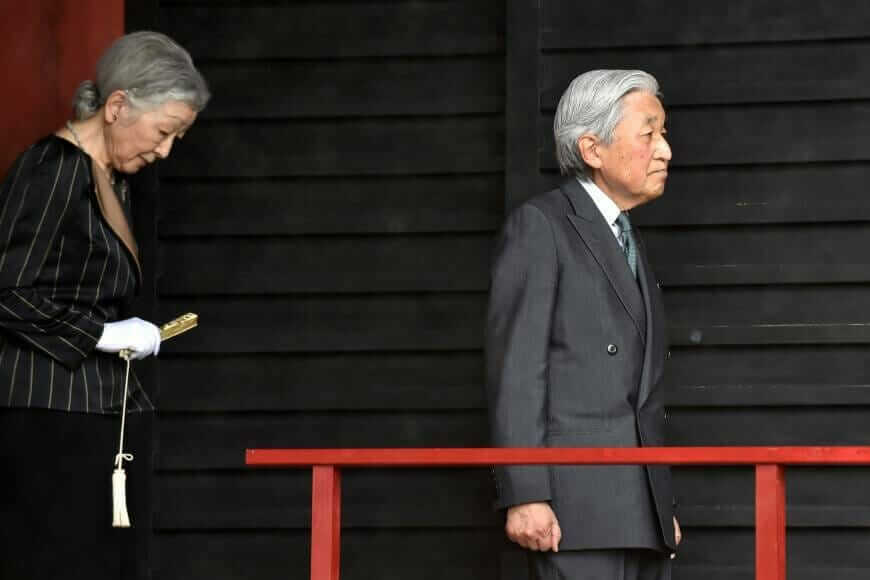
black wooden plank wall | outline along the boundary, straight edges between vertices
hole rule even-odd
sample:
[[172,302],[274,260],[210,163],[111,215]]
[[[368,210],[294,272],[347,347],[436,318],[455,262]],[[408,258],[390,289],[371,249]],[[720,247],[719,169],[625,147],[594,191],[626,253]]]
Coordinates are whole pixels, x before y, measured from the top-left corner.
[[[163,319],[188,310],[200,313],[201,329],[167,344],[160,356],[155,579],[303,578],[307,576],[310,476],[305,472],[246,472],[242,467],[245,447],[462,446],[487,444],[480,353],[491,238],[504,213],[504,15],[501,1],[352,1],[321,2],[159,2],[159,27],[189,48],[213,88],[213,102],[161,170],[159,311]],[[380,471],[347,472],[344,482],[343,578],[495,578],[498,541],[489,478],[485,470]]]
[[[862,190],[870,153],[862,139],[870,127],[870,9],[862,2],[743,0],[715,3],[674,0],[597,3],[553,0],[142,1],[158,27],[188,46],[210,81],[216,97],[161,172],[157,247],[161,274],[156,286],[159,319],[189,310],[200,312],[203,327],[166,345],[157,367],[160,409],[157,436],[155,579],[303,578],[308,566],[309,477],[303,472],[250,472],[242,469],[242,448],[262,446],[465,446],[486,444],[480,352],[490,242],[508,207],[556,181],[550,125],[557,98],[573,76],[590,68],[640,67],[657,75],[665,92],[675,167],[664,199],[635,212],[666,293],[673,345],[668,372],[672,444],[870,444],[870,395],[865,358],[870,337],[870,269],[862,251],[870,229],[870,202]],[[349,471],[344,488],[343,578],[495,578],[502,541],[487,475],[478,470]],[[867,469],[789,470],[790,579],[866,578],[870,566]],[[752,578],[752,473],[744,468],[680,469],[676,476],[687,540],[678,560],[676,578],[747,579]]]
[[[844,1],[627,2],[595,3],[554,0],[517,7],[523,20],[540,22],[536,60],[517,58],[507,63],[538,78],[537,159],[524,154],[525,175],[538,175],[539,191],[557,180],[550,123],[563,87],[578,73],[593,68],[643,68],[658,77],[665,95],[674,167],[664,199],[635,212],[664,290],[673,348],[668,372],[671,445],[870,444],[870,386],[868,382],[867,344],[870,340],[870,271],[866,251],[870,227],[870,203],[865,192],[870,150],[864,142],[870,123],[870,6]],[[870,570],[870,497],[866,492],[870,470],[837,468],[788,470],[790,579],[866,578]],[[678,469],[675,478],[687,537],[677,563],[676,578],[753,578],[753,472],[737,468]],[[528,196],[508,175],[511,205]],[[508,152],[524,145],[508,141]]]

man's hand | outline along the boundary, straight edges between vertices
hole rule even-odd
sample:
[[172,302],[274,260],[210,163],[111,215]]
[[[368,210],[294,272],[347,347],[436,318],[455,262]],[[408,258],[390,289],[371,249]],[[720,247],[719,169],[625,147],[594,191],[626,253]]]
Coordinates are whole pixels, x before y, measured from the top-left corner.
[[[682,535],[680,526],[675,515],[673,518],[674,534],[674,538],[676,546],[679,546],[682,540]],[[676,552],[672,552],[670,556],[671,559],[674,559],[676,556]]]
[[525,548],[536,551],[552,551],[557,552],[561,537],[561,530],[557,519],[549,504],[545,502],[536,502],[511,506],[507,511],[505,530],[509,539]]

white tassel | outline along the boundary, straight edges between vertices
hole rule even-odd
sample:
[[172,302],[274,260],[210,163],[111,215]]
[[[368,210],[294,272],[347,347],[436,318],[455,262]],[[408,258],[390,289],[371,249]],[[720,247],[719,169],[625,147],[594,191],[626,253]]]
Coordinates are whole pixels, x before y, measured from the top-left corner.
[[126,362],[126,373],[121,415],[121,422],[119,440],[119,449],[114,461],[115,468],[112,475],[112,496],[113,514],[112,527],[119,528],[130,528],[131,524],[128,513],[126,499],[126,475],[123,465],[123,461],[133,461],[133,454],[124,453],[124,444],[126,409],[128,391],[130,367],[130,351],[122,350],[119,354]]
[[113,517],[112,526],[116,528],[128,528],[131,526],[127,509],[126,500],[126,474],[124,468],[118,468],[113,471],[112,478],[112,489]]

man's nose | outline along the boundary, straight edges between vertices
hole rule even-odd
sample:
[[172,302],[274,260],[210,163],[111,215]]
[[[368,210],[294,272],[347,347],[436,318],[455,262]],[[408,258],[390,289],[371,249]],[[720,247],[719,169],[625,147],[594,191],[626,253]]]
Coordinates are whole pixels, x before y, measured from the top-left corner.
[[672,152],[669,143],[663,135],[661,137],[661,141],[657,149],[659,158],[664,159],[662,160],[670,161],[672,157]]

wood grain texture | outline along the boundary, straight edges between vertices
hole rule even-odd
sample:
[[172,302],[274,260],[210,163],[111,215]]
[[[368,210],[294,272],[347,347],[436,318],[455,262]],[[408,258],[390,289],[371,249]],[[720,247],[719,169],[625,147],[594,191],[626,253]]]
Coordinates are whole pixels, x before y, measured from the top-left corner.
[[702,326],[783,325],[796,324],[813,325],[863,323],[863,316],[855,313],[868,312],[866,301],[870,299],[862,285],[805,285],[801,286],[744,286],[729,288],[726,292],[715,288],[678,288],[666,289],[665,300],[670,325],[679,326],[697,325]]
[[263,60],[207,62],[200,68],[214,95],[202,117],[206,119],[237,119],[398,116],[417,115],[452,115],[501,112],[504,107],[504,76],[501,56],[470,57],[396,58],[387,60],[267,61]]
[[863,298],[866,293],[861,285],[844,284],[840,285],[754,286],[735,286],[725,291],[717,287],[669,288],[665,294],[671,342],[678,345],[802,344],[853,343],[867,343],[870,338],[870,324],[854,313],[864,311]]
[[416,295],[387,295],[332,297],[327,296],[222,298],[188,297],[162,300],[160,305],[161,319],[169,319],[181,312],[192,311],[200,315],[200,327],[167,343],[167,353],[236,353],[402,351],[448,351],[477,349],[482,346],[484,316],[486,296],[478,293],[426,294]]
[[512,42],[506,44],[506,114],[505,208],[513,208],[534,193],[533,186],[540,168],[535,150],[539,140],[539,126],[530,111],[537,111],[540,107],[540,27],[541,3],[534,0],[519,0],[507,3],[507,33]]
[[162,390],[158,405],[164,411],[210,412],[221,411],[309,411],[483,409],[483,367],[479,350],[464,352],[291,354],[287,353],[207,356],[162,356],[159,368]]
[[[343,534],[342,579],[365,580],[371,578],[372,571],[377,570],[381,577],[474,580],[497,580],[493,563],[501,546],[501,540],[489,530],[457,530],[449,534],[431,530],[350,530]],[[226,580],[256,576],[265,580],[305,577],[308,567],[307,536],[302,532],[273,530],[258,532],[188,533],[159,534],[155,540],[161,556],[155,575],[168,580],[199,578]]]
[[669,406],[705,407],[808,406],[866,405],[870,400],[870,388],[866,384],[865,345],[790,345],[782,346],[766,345],[758,346],[750,345],[672,348],[665,378]]
[[835,230],[828,222],[815,224],[771,225],[744,227],[675,227],[645,228],[642,234],[650,256],[655,256],[653,268],[661,282],[667,287],[700,285],[729,286],[745,284],[792,284],[870,282],[870,264],[862,248],[870,229],[863,223],[842,223]]
[[[868,542],[859,529],[801,529],[789,529],[788,561],[790,568],[790,578],[820,579],[833,577],[854,580],[860,577],[860,570],[866,571]],[[675,578],[697,578],[699,573],[706,577],[719,579],[730,578],[749,579],[754,578],[753,561],[753,532],[751,528],[733,529],[718,529],[690,527],[678,556],[674,573]],[[830,551],[817,549],[820,545],[830,546]]]
[[870,73],[870,43],[865,39],[832,43],[824,41],[806,42],[795,44],[759,44],[718,46],[650,47],[623,49],[598,49],[548,53],[541,60],[541,107],[545,110],[554,111],[562,92],[576,75],[584,71],[600,68],[627,69],[640,69],[651,73],[659,82],[666,107],[693,105],[811,102],[847,101],[870,98],[870,89],[864,81]]
[[828,40],[867,37],[866,19],[858,9],[859,5],[852,0],[814,0],[810,1],[744,0],[709,6],[686,0],[664,3],[643,0],[629,3],[602,3],[591,5],[565,1],[543,3],[542,43],[545,48],[554,50],[608,46],[677,46],[692,45],[791,42],[806,40]]
[[503,4],[486,0],[405,2],[373,1],[360,2],[345,0],[325,3],[298,2],[290,3],[165,3],[161,7],[160,28],[188,49],[195,59],[309,59],[431,55],[497,54],[504,49]]
[[769,223],[805,223],[858,222],[870,220],[870,199],[863,194],[867,173],[870,168],[866,162],[833,162],[828,163],[718,167],[677,168],[670,172],[665,195],[655,201],[632,211],[632,220],[639,225],[739,225]]
[[503,176],[496,173],[487,175],[469,174],[435,176],[423,175],[382,177],[343,177],[220,180],[163,180],[162,189],[160,234],[166,238],[204,235],[223,236],[251,235],[256,236],[304,234],[401,233],[492,231],[500,226],[503,216]]
[[491,247],[494,242],[490,234],[470,235],[453,234],[449,236],[393,236],[272,238],[268,237],[208,239],[164,242],[162,248],[172,260],[166,259],[160,286],[161,296],[212,294],[267,295],[298,293],[359,293],[437,291],[487,291]]
[[832,407],[813,406],[809,407],[745,408],[690,408],[672,409],[666,429],[669,445],[864,445],[870,443],[870,435],[863,427],[870,418],[870,406]]
[[229,122],[203,121],[190,131],[176,153],[162,167],[161,174],[168,177],[200,177],[204,175],[214,178],[367,175],[397,175],[501,172],[503,164],[503,123],[498,116],[465,117],[298,121],[294,122],[263,121]]
[[870,281],[870,274],[866,263],[840,264],[835,263],[827,264],[809,263],[805,264],[726,264],[704,265],[690,264],[682,265],[666,264],[654,267],[661,282],[669,286],[719,286],[771,284],[864,283]]

